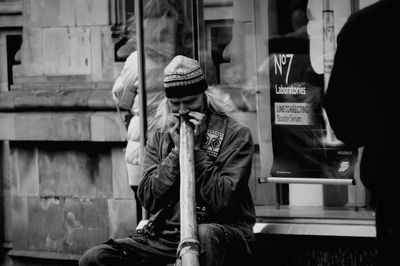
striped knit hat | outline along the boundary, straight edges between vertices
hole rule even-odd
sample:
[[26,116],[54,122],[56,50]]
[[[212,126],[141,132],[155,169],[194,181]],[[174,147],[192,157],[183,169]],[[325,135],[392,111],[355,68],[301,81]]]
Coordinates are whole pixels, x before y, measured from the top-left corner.
[[207,83],[204,76],[202,69],[197,61],[187,57],[180,55],[174,57],[171,61],[166,67],[164,71],[164,87],[167,98],[181,98],[186,96],[199,94],[207,89]]

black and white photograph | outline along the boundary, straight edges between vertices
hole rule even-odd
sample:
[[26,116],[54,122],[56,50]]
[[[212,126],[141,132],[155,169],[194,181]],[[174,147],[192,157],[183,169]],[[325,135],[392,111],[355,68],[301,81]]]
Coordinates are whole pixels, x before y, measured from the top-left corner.
[[0,266],[370,266],[394,266],[400,262],[400,207],[399,194],[400,167],[398,122],[400,115],[397,99],[400,53],[399,32],[400,0],[0,0]]

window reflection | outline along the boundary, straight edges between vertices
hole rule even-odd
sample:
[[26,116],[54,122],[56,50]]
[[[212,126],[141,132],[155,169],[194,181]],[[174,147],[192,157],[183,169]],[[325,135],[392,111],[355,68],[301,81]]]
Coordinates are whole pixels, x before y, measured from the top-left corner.
[[[267,123],[271,128],[263,124],[260,137],[272,149],[261,155],[260,168],[273,162],[268,172],[273,176],[280,177],[358,179],[356,169],[357,165],[358,151],[345,146],[331,135],[329,124],[321,104],[327,78],[329,78],[329,67],[327,63],[334,53],[336,36],[353,9],[354,1],[348,0],[292,0],[284,1],[270,0],[266,3],[258,0],[232,1],[220,1],[204,0],[204,13],[205,37],[207,44],[207,52],[210,56],[216,73],[215,86],[228,94],[238,113],[250,127],[254,127],[250,114],[259,112],[257,123]],[[314,197],[300,203],[309,206],[323,206],[342,207],[365,204],[365,192],[359,181],[357,187],[334,185],[318,185],[314,186],[286,185],[280,186],[281,204],[296,204],[297,194],[306,199],[308,193]],[[257,204],[274,205],[275,201],[266,197]],[[258,188],[259,184],[254,184],[254,190],[256,200],[263,197]],[[257,92],[263,97],[257,101]],[[331,17],[323,16],[331,11]],[[270,193],[271,189],[266,189],[263,193]],[[324,3],[329,5],[323,12]],[[324,39],[324,33],[330,35]]]
[[[162,84],[163,70],[167,63],[177,54],[193,57],[194,42],[199,42],[202,49],[198,52],[209,85],[224,93],[225,100],[235,106],[233,115],[251,128],[254,139],[258,147],[253,166],[253,175],[250,184],[257,205],[275,205],[277,200],[276,194],[281,197],[280,204],[311,206],[323,206],[346,207],[353,204],[358,205],[365,205],[365,194],[359,181],[357,187],[318,185],[314,186],[286,185],[279,186],[280,190],[276,190],[275,184],[259,184],[256,180],[259,176],[322,178],[357,178],[357,150],[351,150],[330,136],[329,125],[321,105],[327,78],[329,74],[327,63],[334,50],[336,36],[353,9],[354,0],[290,0],[286,1],[270,0],[204,0],[199,23],[201,27],[199,40],[193,40],[192,10],[191,1],[175,0],[144,0],[144,37],[146,82],[149,128],[153,128],[152,119],[163,95]],[[127,27],[130,31],[129,39],[120,49],[130,56],[134,56],[136,52],[134,27],[135,22],[132,16]],[[331,48],[326,49],[326,33],[330,33]],[[324,3],[330,5],[328,12],[324,12]],[[330,12],[332,16],[328,19],[323,15]],[[133,112],[139,106],[135,103]]]

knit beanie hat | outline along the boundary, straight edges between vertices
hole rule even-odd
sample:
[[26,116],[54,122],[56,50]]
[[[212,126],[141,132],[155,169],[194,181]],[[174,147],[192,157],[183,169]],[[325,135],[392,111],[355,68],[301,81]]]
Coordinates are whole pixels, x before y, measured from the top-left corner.
[[180,55],[174,57],[171,61],[166,67],[164,71],[164,87],[167,98],[180,98],[191,95],[195,95],[200,93],[206,90],[208,86],[203,73],[202,69],[197,61],[187,57]]

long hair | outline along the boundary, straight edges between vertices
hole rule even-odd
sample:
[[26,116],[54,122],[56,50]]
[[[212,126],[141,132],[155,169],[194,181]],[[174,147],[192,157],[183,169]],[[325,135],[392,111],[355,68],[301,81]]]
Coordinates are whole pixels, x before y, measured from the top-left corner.
[[[207,90],[204,91],[204,95],[206,103],[208,110],[214,113],[224,116],[228,115],[230,112],[234,111],[234,106],[230,98],[229,94],[225,93],[213,86],[209,86]],[[167,130],[168,126],[168,120],[170,113],[170,109],[168,103],[168,99],[166,98],[161,101],[156,113],[155,117],[156,123],[156,127],[163,131]]]

